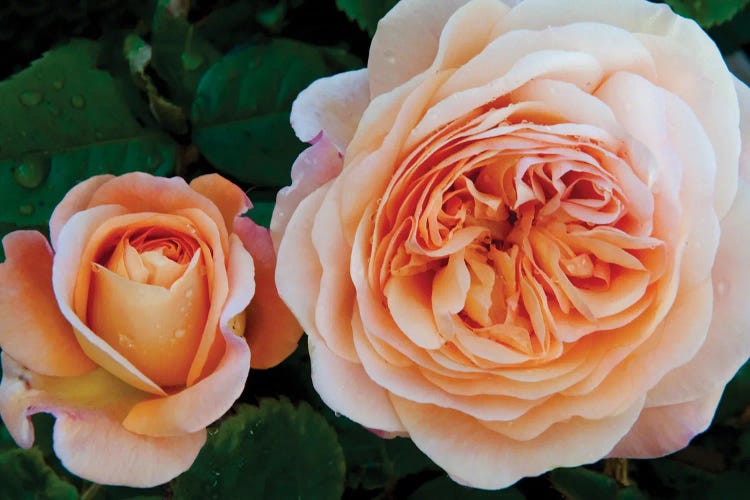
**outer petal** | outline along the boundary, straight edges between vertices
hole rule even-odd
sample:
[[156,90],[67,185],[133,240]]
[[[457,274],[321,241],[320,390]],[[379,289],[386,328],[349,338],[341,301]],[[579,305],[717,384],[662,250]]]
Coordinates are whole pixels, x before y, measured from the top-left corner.
[[610,457],[650,458],[659,457],[675,451],[685,447],[694,436],[702,432],[709,426],[723,391],[723,385],[705,397],[698,400],[674,405],[645,408],[632,428],[610,453]]
[[737,195],[729,212],[721,222],[721,240],[712,272],[714,303],[713,315],[708,337],[698,353],[691,361],[671,372],[649,393],[647,406],[660,406],[690,401],[703,397],[720,384],[727,383],[750,355],[750,314],[747,309],[747,298],[750,294],[750,282],[746,279],[750,274],[750,248],[747,244],[747,222],[750,218],[750,89],[740,82],[736,83],[742,111],[743,152],[740,167],[740,178]]
[[200,194],[189,187],[182,178],[177,177],[166,179],[139,172],[133,172],[115,178],[101,186],[94,194],[89,203],[89,208],[100,205],[115,204],[124,207],[127,212],[143,212],[174,213],[182,209],[199,209],[212,219],[220,230],[222,247],[226,249],[228,245],[228,238],[227,227],[224,223],[224,216],[215,203]]
[[96,191],[105,183],[114,178],[114,175],[106,174],[92,177],[78,184],[70,190],[56,207],[51,216],[49,225],[50,229],[50,240],[54,248],[57,249],[57,242],[60,231],[64,225],[74,214],[87,208],[90,201]]
[[173,395],[140,402],[129,412],[123,423],[125,428],[136,433],[159,437],[180,435],[199,431],[222,416],[242,393],[250,366],[250,352],[247,343],[241,335],[244,330],[244,312],[254,293],[253,277],[254,273],[252,258],[246,252],[237,236],[233,235],[231,239],[231,248],[229,263],[230,290],[220,319],[222,336],[226,344],[225,352],[214,372],[195,384]]
[[372,98],[389,91],[407,81],[428,68],[432,63],[437,53],[441,33],[447,21],[454,12],[470,0],[448,0],[437,2],[433,0],[402,0],[380,20],[371,44],[368,62],[370,81],[370,93]]
[[39,373],[56,376],[77,376],[88,372],[97,367],[84,353],[75,337],[71,326],[60,312],[52,287],[52,253],[44,236],[35,231],[16,231],[6,236],[3,240],[7,260],[0,267],[0,347],[8,354]]
[[208,174],[193,179],[189,185],[191,189],[201,194],[213,202],[219,209],[224,219],[226,230],[231,230],[234,221],[237,216],[241,215],[251,208],[252,204],[244,192],[236,185],[218,174]]
[[270,225],[270,229],[274,247],[278,251],[281,239],[292,216],[299,205],[306,197],[340,173],[343,165],[341,154],[324,134],[313,145],[302,152],[294,162],[291,172],[292,184],[282,189],[278,193]]
[[33,444],[34,436],[29,417],[38,412],[52,413],[57,418],[53,436],[55,452],[65,467],[78,476],[98,483],[142,487],[151,487],[168,481],[189,468],[205,441],[205,431],[172,438],[152,438],[131,433],[125,430],[120,423],[123,411],[135,401],[147,395],[124,384],[103,370],[98,370],[78,378],[65,378],[47,377],[31,372],[3,353],[2,360],[4,374],[0,389],[0,413],[9,431],[19,445],[26,448]]
[[268,230],[256,224],[251,219],[241,218],[235,222],[234,231],[242,241],[246,250],[252,255],[255,268],[255,294],[247,310],[245,336],[252,354],[252,368],[263,369],[275,366],[288,357],[296,348],[303,332],[299,324],[279,296],[275,283],[276,257]]
[[369,92],[367,70],[363,69],[338,74],[330,77],[318,79],[299,94],[292,106],[290,118],[291,124],[298,138],[302,141],[312,143],[321,133],[336,147],[339,152],[343,153],[351,140],[363,113],[369,102]]
[[405,431],[388,397],[388,392],[376,383],[367,375],[362,366],[348,361],[333,354],[319,337],[313,334],[308,336],[308,344],[312,367],[312,379],[314,387],[327,406],[368,428],[375,429],[389,433]]
[[535,439],[524,441],[515,441],[492,431],[470,416],[456,411],[435,406],[416,403],[394,396],[390,396],[397,413],[416,445],[456,480],[468,486],[487,489],[498,489],[506,487],[526,476],[535,476],[557,467],[573,466],[593,462],[605,456],[634,423],[642,407],[642,400],[617,416],[598,420],[586,420],[578,417],[556,424]]

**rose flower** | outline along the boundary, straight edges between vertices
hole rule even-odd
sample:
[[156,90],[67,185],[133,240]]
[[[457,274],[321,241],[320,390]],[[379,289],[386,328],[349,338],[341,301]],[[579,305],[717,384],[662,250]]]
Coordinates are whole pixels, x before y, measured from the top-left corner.
[[252,358],[254,367],[272,367],[293,351],[302,332],[274,290],[273,278],[275,259],[269,233],[241,215],[252,206],[242,190],[218,175],[200,176],[188,185],[180,178],[167,179],[136,173],[116,177],[105,175],[91,178],[73,188],[56,208],[49,223],[53,253],[43,235],[35,231],[15,231],[2,239],[7,258],[0,266],[0,340],[3,374],[0,386],[0,416],[20,447],[32,446],[35,433],[28,417],[41,411],[55,415],[54,448],[63,465],[76,475],[100,483],[146,487],[164,483],[189,468],[206,439],[205,427],[223,415],[243,391]]
[[279,194],[271,230],[278,249],[277,287],[308,335],[314,386],[329,407],[381,434],[410,436],[418,447],[460,483],[486,489],[500,488],[556,467],[589,463],[605,457],[656,457],[677,450],[709,425],[723,388],[750,353],[750,250],[745,237],[750,216],[750,91],[729,73],[715,45],[694,22],[675,15],[667,6],[639,0],[507,0],[403,0],[379,23],[366,69],[316,81],[299,96],[293,108],[292,124],[299,138],[313,143],[294,164],[292,185]]

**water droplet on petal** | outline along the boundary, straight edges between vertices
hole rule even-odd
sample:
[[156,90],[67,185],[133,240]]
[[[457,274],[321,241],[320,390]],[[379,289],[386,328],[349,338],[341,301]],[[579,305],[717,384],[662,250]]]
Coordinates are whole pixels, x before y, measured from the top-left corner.
[[85,107],[86,103],[85,98],[80,95],[76,95],[71,98],[71,104],[74,108],[81,109]]
[[186,331],[183,329],[179,329],[174,332],[174,336],[176,339],[180,339],[181,338],[185,335]]
[[118,341],[119,345],[123,347],[128,349],[132,349],[134,348],[134,344],[131,338],[126,335],[122,334],[121,333],[118,337]]
[[19,100],[23,105],[31,107],[31,106],[35,106],[41,102],[43,98],[42,94],[37,91],[24,91],[19,96]]
[[717,283],[717,290],[716,290],[718,295],[721,296],[725,295],[727,291],[727,283],[723,281],[721,281]]
[[47,176],[49,171],[49,159],[42,157],[32,157],[24,160],[14,167],[14,180],[21,186],[28,189],[33,189],[41,185]]
[[191,298],[193,294],[193,290],[191,289],[186,292],[185,297],[189,299],[190,298]]

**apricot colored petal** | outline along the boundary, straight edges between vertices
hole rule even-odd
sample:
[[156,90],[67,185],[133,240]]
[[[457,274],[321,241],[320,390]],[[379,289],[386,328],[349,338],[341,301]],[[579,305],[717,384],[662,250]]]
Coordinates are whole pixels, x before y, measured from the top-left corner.
[[736,175],[731,174],[739,150],[738,117],[733,82],[719,51],[714,43],[694,21],[675,15],[667,5],[637,0],[584,0],[573,2],[560,2],[556,0],[524,0],[503,18],[499,32],[506,32],[519,29],[543,30],[549,27],[581,22],[596,22],[619,27],[637,35],[649,49],[659,70],[659,75],[655,82],[681,98],[696,112],[716,151],[717,163],[729,173],[720,172],[716,188],[723,194],[714,200],[717,213],[721,218],[729,207],[734,194]]
[[315,307],[317,300],[322,272],[321,266],[311,239],[311,233],[315,217],[329,186],[323,186],[304,199],[292,216],[278,248],[275,281],[279,295],[286,304],[308,334],[317,333],[315,325]]
[[50,218],[49,226],[50,228],[50,238],[53,248],[57,248],[58,237],[61,230],[64,225],[72,215],[87,208],[90,201],[96,191],[105,183],[114,178],[114,175],[106,174],[89,178],[73,187],[55,208]]
[[326,138],[343,154],[352,138],[362,115],[369,102],[369,85],[366,68],[342,73],[317,80],[300,93],[293,103],[290,117],[291,125],[299,139],[312,144],[321,135]]
[[287,358],[296,349],[303,330],[286,305],[279,296],[275,282],[276,258],[269,231],[246,218],[242,218],[235,222],[234,231],[239,237],[252,257],[255,268],[255,294],[247,309],[245,336],[252,354],[252,368],[257,369],[271,368]]
[[208,174],[196,178],[191,181],[189,185],[191,189],[204,196],[213,202],[222,214],[226,229],[231,230],[234,221],[236,217],[245,213],[253,206],[243,190],[233,183],[218,174]]
[[308,335],[308,346],[311,360],[313,385],[324,402],[332,409],[368,428],[388,432],[401,432],[405,430],[394,410],[387,391],[373,381],[359,364],[353,363],[334,354],[316,334]]
[[102,369],[96,370],[80,377],[69,378],[47,377],[28,370],[4,353],[2,353],[3,379],[0,385],[0,414],[9,432],[20,446],[27,448],[34,444],[34,432],[30,417],[39,412],[49,413],[57,417],[53,432],[54,451],[66,468],[80,477],[97,483],[141,487],[151,487],[168,481],[189,468],[205,441],[205,431],[172,438],[155,438],[134,434],[125,430],[120,422],[130,405],[148,395],[125,384]]
[[291,170],[292,183],[278,192],[275,205],[270,224],[270,230],[274,248],[278,250],[281,239],[292,216],[301,202],[313,192],[340,173],[343,165],[342,155],[324,134],[311,146],[302,152],[295,161]]
[[162,398],[151,399],[136,404],[124,420],[123,426],[131,432],[157,437],[177,436],[200,431],[226,413],[242,392],[250,370],[250,350],[242,334],[242,323],[244,312],[255,291],[253,277],[254,272],[252,259],[243,246],[238,236],[232,234],[228,267],[229,291],[220,320],[221,333],[225,346],[223,355],[214,371],[196,383],[175,394]]
[[402,0],[380,20],[371,44],[368,62],[371,98],[392,90],[430,67],[438,52],[440,37],[446,22],[460,8],[469,0],[449,0],[438,2],[430,0]]
[[611,457],[640,458],[655,458],[668,454],[685,447],[694,436],[704,431],[710,424],[723,391],[723,385],[706,396],[698,400],[672,405],[644,408],[637,421],[625,437],[616,445],[609,455]]
[[[20,446],[27,448],[33,445],[34,434],[30,419],[33,414],[41,412],[50,413],[56,417],[53,433],[54,450],[64,466],[75,475],[97,483],[138,487],[150,487],[167,482],[189,468],[205,441],[205,431],[172,438],[154,438],[134,434],[125,430],[120,422],[123,405],[132,404],[133,399],[146,395],[127,386],[103,370],[98,370],[82,377],[59,380],[34,374],[3,353],[2,360],[4,373],[0,389],[0,414],[10,433]],[[89,406],[93,401],[98,406]]]
[[60,311],[73,327],[79,343],[87,356],[119,378],[139,389],[158,395],[165,395],[164,391],[126,359],[92,331],[73,310],[73,297],[78,273],[81,268],[83,251],[94,232],[103,224],[114,217],[122,215],[125,211],[123,207],[107,205],[87,209],[73,215],[65,225],[59,235],[59,248],[54,257],[52,280],[53,288]]
[[54,427],[54,450],[64,466],[74,474],[95,483],[147,488],[168,482],[190,468],[205,443],[207,434],[205,428],[189,434],[167,437],[151,437],[133,433],[126,430],[121,423],[98,413],[81,413],[76,415],[63,414],[58,417]]
[[7,260],[0,265],[0,348],[21,363],[44,375],[63,376],[77,376],[88,372],[97,367],[84,353],[76,339],[71,326],[60,312],[52,287],[52,252],[43,235],[35,231],[15,231],[2,239]]
[[750,284],[746,278],[750,273],[750,249],[747,244],[747,222],[750,218],[750,117],[750,90],[743,84],[737,83],[743,113],[742,128],[744,148],[737,195],[730,210],[721,222],[721,238],[712,273],[714,307],[708,337],[696,355],[686,364],[670,372],[649,394],[648,405],[660,406],[685,402],[702,397],[719,384],[727,383],[750,355],[750,314],[747,308],[747,298],[750,293]]
[[135,405],[123,422],[124,427],[133,432],[155,437],[176,436],[186,433],[196,432],[220,418],[231,406],[241,394],[248,376],[250,365],[250,352],[247,342],[233,333],[224,334],[226,349],[215,371],[195,384],[173,395],[144,401]]
[[183,179],[178,177],[168,178],[156,177],[140,172],[132,172],[115,178],[101,186],[94,194],[89,204],[90,207],[101,205],[114,204],[122,206],[129,212],[140,212],[175,213],[182,209],[198,209],[211,218],[219,229],[222,247],[226,249],[228,245],[228,232],[223,215],[215,203],[201,194],[191,189]]
[[185,385],[189,368],[201,339],[209,307],[209,297],[200,250],[194,255],[184,274],[169,288],[141,283],[126,279],[96,264],[91,279],[87,324],[97,335],[124,356],[152,380],[163,387]]
[[496,433],[481,424],[478,420],[460,412],[436,406],[417,403],[391,395],[391,399],[398,415],[416,445],[455,480],[468,486],[486,489],[499,489],[509,486],[523,477],[534,476],[558,467],[574,466],[594,462],[605,456],[635,422],[642,407],[641,400],[619,415],[599,420],[588,420],[576,417],[564,422],[559,422],[537,437],[526,441],[517,441]]

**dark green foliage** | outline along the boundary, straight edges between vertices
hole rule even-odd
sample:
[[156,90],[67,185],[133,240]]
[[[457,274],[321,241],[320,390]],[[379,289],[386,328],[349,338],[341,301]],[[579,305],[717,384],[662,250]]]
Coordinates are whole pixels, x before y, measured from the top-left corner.
[[346,13],[349,18],[356,22],[362,29],[366,31],[372,36],[375,32],[378,22],[399,0],[336,0],[337,6]]
[[99,47],[96,43],[85,40],[76,40],[46,54],[29,68],[0,84],[0,108],[3,112],[0,122],[0,223],[28,226],[44,225],[56,204],[76,183],[94,175],[106,173],[118,174],[138,170],[161,175],[169,174],[174,168],[177,146],[169,137],[160,131],[142,127],[133,116],[108,73],[95,68]]
[[342,51],[314,46],[291,40],[275,39],[266,44],[249,46],[226,55],[206,72],[200,82],[192,109],[193,139],[203,154],[220,172],[228,174],[241,181],[263,186],[283,186],[290,182],[290,166],[304,147],[295,137],[289,125],[289,113],[293,100],[307,85],[318,78],[356,66],[358,61]]
[[704,27],[708,28],[713,26],[730,20],[744,7],[750,3],[750,0],[666,0],[678,14],[694,19]]
[[41,452],[35,448],[25,450],[14,448],[0,453],[0,481],[2,498],[21,500],[42,500],[46,499],[73,500],[79,498],[75,487],[59,478],[51,468],[46,465]]
[[296,407],[286,399],[275,400],[265,399],[258,406],[240,405],[235,415],[226,419],[220,427],[209,432],[209,440],[191,469],[173,482],[174,499],[274,498],[337,499],[342,495],[345,466],[343,454],[335,433],[328,423],[307,404],[303,403]]
[[409,496],[409,500],[453,500],[457,499],[466,500],[524,500],[524,495],[519,492],[516,488],[512,487],[498,491],[487,491],[469,488],[459,485],[446,476],[427,482],[417,489],[413,494]]

